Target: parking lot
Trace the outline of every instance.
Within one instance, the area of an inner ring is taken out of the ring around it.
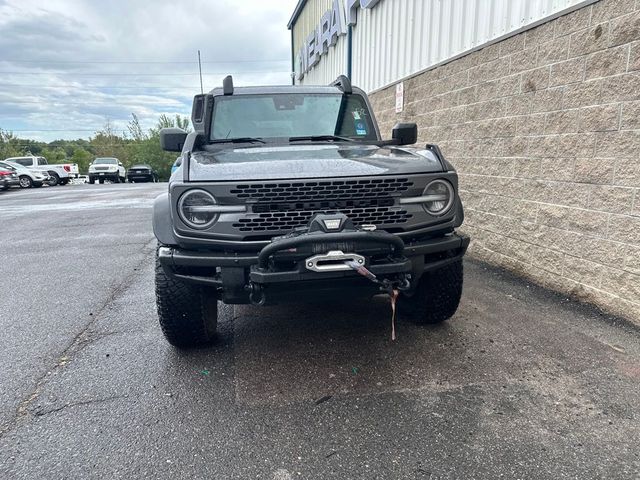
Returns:
[[[460,310],[447,325],[426,328],[399,321],[397,342],[390,341],[390,308],[384,298],[366,305],[340,298],[335,304],[222,308],[219,340],[215,347],[179,353],[164,341],[157,324],[153,283],[155,241],[150,220],[152,200],[167,184],[73,185],[0,194],[0,237],[3,248],[0,281],[0,363],[0,478],[249,478],[272,479],[307,478],[367,479],[378,478],[637,478],[640,473],[640,335],[638,329],[474,261],[466,262],[465,292]]]

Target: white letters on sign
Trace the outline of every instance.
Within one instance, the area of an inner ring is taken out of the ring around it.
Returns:
[[[357,22],[357,12],[358,8],[373,8],[381,0],[333,0],[332,6],[321,18],[319,24],[308,36],[302,47],[297,54],[296,65],[296,76],[298,80],[302,79],[306,73],[320,61],[320,57],[328,52],[329,48],[335,45],[339,37],[346,34],[347,30],[347,25],[354,26]]]
[[[404,100],[404,89],[403,82],[399,82],[401,83],[396,84],[396,93],[395,100],[396,98],[395,108],[395,112],[400,114],[403,110]]]

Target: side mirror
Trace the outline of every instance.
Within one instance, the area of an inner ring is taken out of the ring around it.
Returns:
[[[392,140],[395,145],[409,145],[417,143],[417,125],[414,123],[397,123],[392,130]]]
[[[163,150],[173,152],[181,152],[186,140],[187,132],[179,128],[163,128],[160,132],[160,143]]]

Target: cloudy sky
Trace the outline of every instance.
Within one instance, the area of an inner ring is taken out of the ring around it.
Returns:
[[[20,137],[42,140],[88,138],[109,120],[118,132],[124,130],[134,112],[145,127],[151,126],[161,113],[190,115],[192,97],[200,91],[196,50],[201,49],[204,91],[220,85],[225,74],[232,73],[236,84],[285,84],[290,82],[290,37],[286,26],[297,0],[198,0],[170,1],[112,0],[105,2],[94,0],[0,0],[0,128],[12,131]]]

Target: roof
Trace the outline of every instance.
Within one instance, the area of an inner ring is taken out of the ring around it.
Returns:
[[[287,26],[290,31],[305,6],[307,2],[307,0],[299,0],[295,8],[291,18],[288,23]]]
[[[328,94],[343,93],[338,87],[334,86],[292,85],[283,85],[281,86],[258,86],[234,87],[233,95],[279,94],[296,93],[313,93]],[[223,95],[223,91],[222,87],[217,87],[208,92],[213,95]]]

